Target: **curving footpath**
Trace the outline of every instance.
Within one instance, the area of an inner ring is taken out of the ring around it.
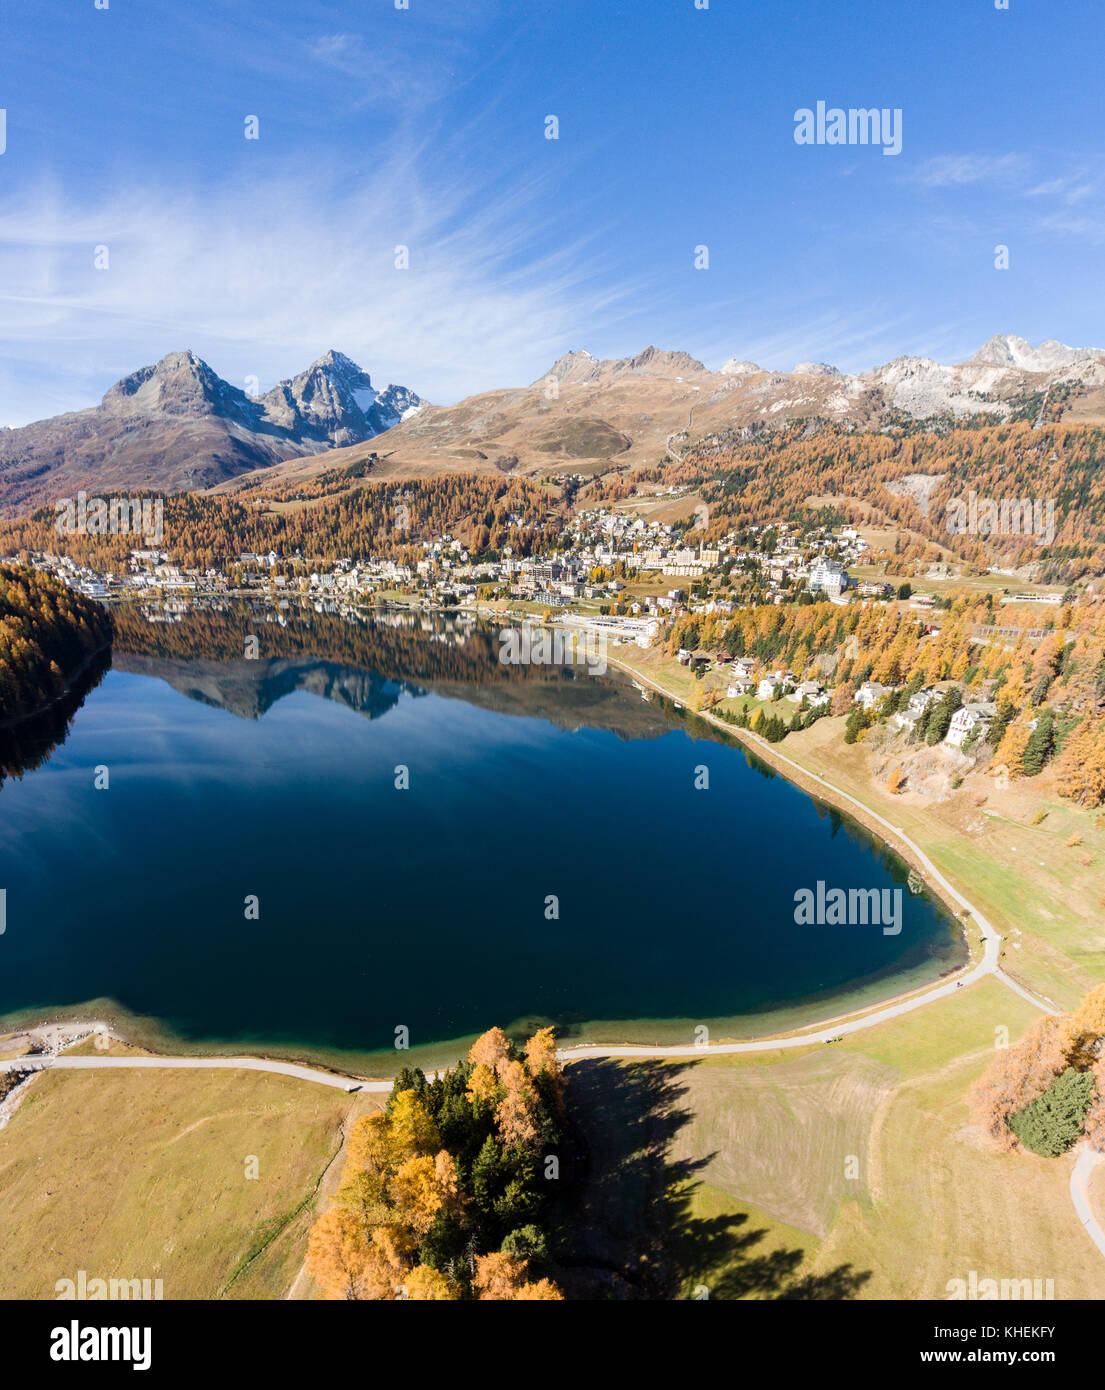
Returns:
[[[0,1069],[11,1071],[35,1072],[50,1069],[98,1070],[124,1068],[171,1069],[253,1070],[290,1076],[297,1079],[315,1082],[346,1091],[355,1090],[386,1092],[391,1091],[392,1081],[353,1079],[304,1065],[257,1058],[171,1057],[98,1057],[94,1055],[33,1055],[0,1063]]]
[[[1093,1213],[1088,1199],[1088,1181],[1093,1169],[1103,1156],[1087,1144],[1082,1147],[1071,1175],[1070,1186],[1071,1197],[1080,1220],[1101,1253],[1105,1256],[1105,1234]]]

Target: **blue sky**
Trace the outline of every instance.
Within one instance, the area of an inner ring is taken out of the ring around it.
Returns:
[[[732,355],[784,370],[811,358],[856,371],[905,353],[960,361],[994,331],[1101,346],[1105,256],[1105,88],[1100,75],[1105,16],[1099,0],[926,0],[711,1],[704,11],[691,0],[513,0],[362,0],[358,3],[113,0],[101,11],[89,0],[4,1],[0,6],[7,147],[0,159],[0,423],[14,424],[93,403],[117,377],[176,348],[191,347],[237,385],[255,376],[264,390],[334,346],[366,366],[378,386],[398,380],[437,402],[534,379],[564,350],[585,347],[599,356],[631,355],[649,343],[687,350],[715,368]],[[895,158],[874,147],[797,146],[793,113],[822,100],[831,106],[901,108],[903,149]],[[996,245],[1009,246],[1009,270],[994,269]],[[709,247],[709,270],[694,269],[694,248]],[[394,268],[398,244],[410,247],[410,269]],[[248,115],[259,117],[260,139],[243,138]],[[546,116],[559,117],[559,140],[544,138]],[[95,247],[107,246],[109,269],[94,269]]]

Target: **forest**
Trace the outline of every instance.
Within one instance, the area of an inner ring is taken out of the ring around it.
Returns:
[[[360,1117],[349,1134],[341,1183],[331,1208],[318,1219],[309,1238],[308,1269],[328,1298],[341,1300],[486,1301],[544,1301],[561,1299],[544,1217],[559,1179],[558,1149],[565,1109],[553,1028],[542,1028],[519,1050],[499,1028],[492,1028],[473,1043],[466,1060],[430,1080],[417,1068],[405,1067],[396,1078],[385,1110]]]
[[[944,597],[937,623],[899,603],[839,606],[824,602],[806,605],[749,607],[732,614],[690,615],[676,621],[666,634],[666,651],[672,656],[681,648],[756,658],[766,668],[788,668],[798,680],[816,680],[833,686],[832,704],[815,710],[793,705],[758,710],[750,728],[775,742],[826,714],[850,716],[841,736],[851,743],[872,723],[888,720],[920,688],[953,681],[960,701],[995,701],[998,711],[988,730],[993,765],[1003,765],[1012,778],[1036,775],[1053,762],[1059,792],[1080,806],[1095,807],[1105,804],[1105,605],[1085,598],[1062,604],[1042,636],[1033,636],[1041,614],[1009,605],[998,613],[992,596],[964,593]],[[950,693],[913,733],[933,743],[946,732],[955,705]],[[867,680],[893,687],[867,713],[854,704],[855,692]],[[700,709],[721,701],[722,692],[714,691],[700,699]],[[783,707],[795,711],[787,721],[780,716]],[[1008,627],[1021,628],[1022,636],[1008,636]]]
[[[243,552],[266,554],[274,550],[282,561],[275,573],[301,573],[342,558],[367,559],[372,556],[412,564],[423,556],[421,540],[451,534],[477,555],[498,553],[507,545],[517,557],[538,553],[556,545],[563,520],[557,495],[527,480],[465,474],[403,482],[366,483],[331,493],[337,470],[294,485],[260,479],[233,497],[177,492],[164,498],[163,545],[182,569],[217,570],[232,576]],[[0,554],[62,553],[101,572],[125,573],[134,535],[56,535],[54,510],[43,507],[26,518],[0,522]]]
[[[606,505],[637,495],[648,484],[682,484],[699,490],[709,510],[707,528],[695,537],[706,544],[730,532],[768,521],[808,524],[813,516],[808,499],[824,499],[824,520],[837,525],[869,521],[873,512],[880,524],[916,532],[915,559],[950,552],[979,574],[998,559],[1005,566],[1039,564],[1038,578],[1046,582],[1068,582],[1103,572],[1105,559],[1105,430],[1096,426],[1020,421],[921,433],[900,428],[865,433],[829,422],[795,422],[774,428],[716,434],[688,446],[681,459],[635,473],[609,473],[587,490],[586,505]],[[1054,502],[1055,536],[1045,545],[1030,535],[953,533],[948,524],[952,509],[972,493],[981,498]]]
[[[16,565],[0,564],[0,722],[9,723],[32,714],[61,695],[90,658],[110,643],[114,626],[105,607],[75,592],[45,573]]]

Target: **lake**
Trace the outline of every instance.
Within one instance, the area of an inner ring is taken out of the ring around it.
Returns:
[[[696,717],[641,689],[616,670],[503,666],[496,632],[473,624],[399,613],[356,622],[334,613],[226,605],[221,611],[121,612],[111,670],[85,696],[62,735],[45,731],[18,750],[25,771],[0,787],[0,855],[7,910],[0,946],[0,1013],[9,1018],[107,1012],[144,1041],[177,1048],[230,1046],[358,1062],[385,1074],[394,1069],[396,1029],[408,1029],[412,1060],[453,1060],[463,1040],[490,1027],[556,1022],[566,1040],[695,1042],[696,1037],[753,1036],[916,986],[964,963],[963,934],[936,901],[908,890],[908,866],[860,827],[815,801]],[[817,886],[898,891],[901,930],[890,935],[879,925],[805,925],[795,921],[795,893]]]

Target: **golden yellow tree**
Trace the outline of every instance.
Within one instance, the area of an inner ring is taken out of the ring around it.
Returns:
[[[334,1206],[319,1218],[310,1232],[306,1266],[312,1277],[329,1299],[353,1299],[359,1296],[360,1278],[368,1252],[368,1238],[363,1224],[351,1210],[341,1206]]]
[[[527,1281],[528,1262],[506,1252],[500,1251],[477,1258],[473,1283],[478,1292],[478,1298],[483,1301],[510,1301],[561,1300],[563,1296],[554,1284],[547,1279],[535,1282]]]
[[[474,1042],[468,1054],[468,1061],[475,1066],[484,1065],[490,1067],[497,1075],[501,1075],[503,1069],[510,1058],[510,1043],[502,1029],[494,1026]]]
[[[1017,718],[1008,725],[994,753],[991,768],[994,772],[1004,765],[1010,776],[1015,778],[1023,775],[1023,758],[1031,733],[1026,722]]]
[[[402,1091],[395,1099],[388,1120],[388,1129],[391,1140],[391,1158],[394,1166],[409,1156],[423,1155],[434,1156],[441,1147],[441,1140],[433,1119],[413,1090]]]
[[[560,1065],[556,1055],[555,1029],[551,1026],[539,1030],[527,1042],[525,1046],[526,1063],[531,1076],[535,1077],[546,1073],[557,1079],[560,1075]]]
[[[405,1284],[406,1298],[411,1301],[456,1301],[456,1294],[445,1276],[430,1266],[419,1264],[407,1274]]]
[[[475,1066],[470,1076],[466,1090],[469,1101],[474,1105],[481,1103],[492,1105],[497,1102],[501,1090],[493,1068],[483,1062]]]
[[[539,1141],[539,1133],[533,1118],[536,1107],[536,1095],[532,1083],[522,1063],[515,1061],[508,1064],[503,1077],[504,1094],[496,1110],[496,1125],[504,1147],[509,1148],[519,1144],[525,1147],[535,1147]]]

